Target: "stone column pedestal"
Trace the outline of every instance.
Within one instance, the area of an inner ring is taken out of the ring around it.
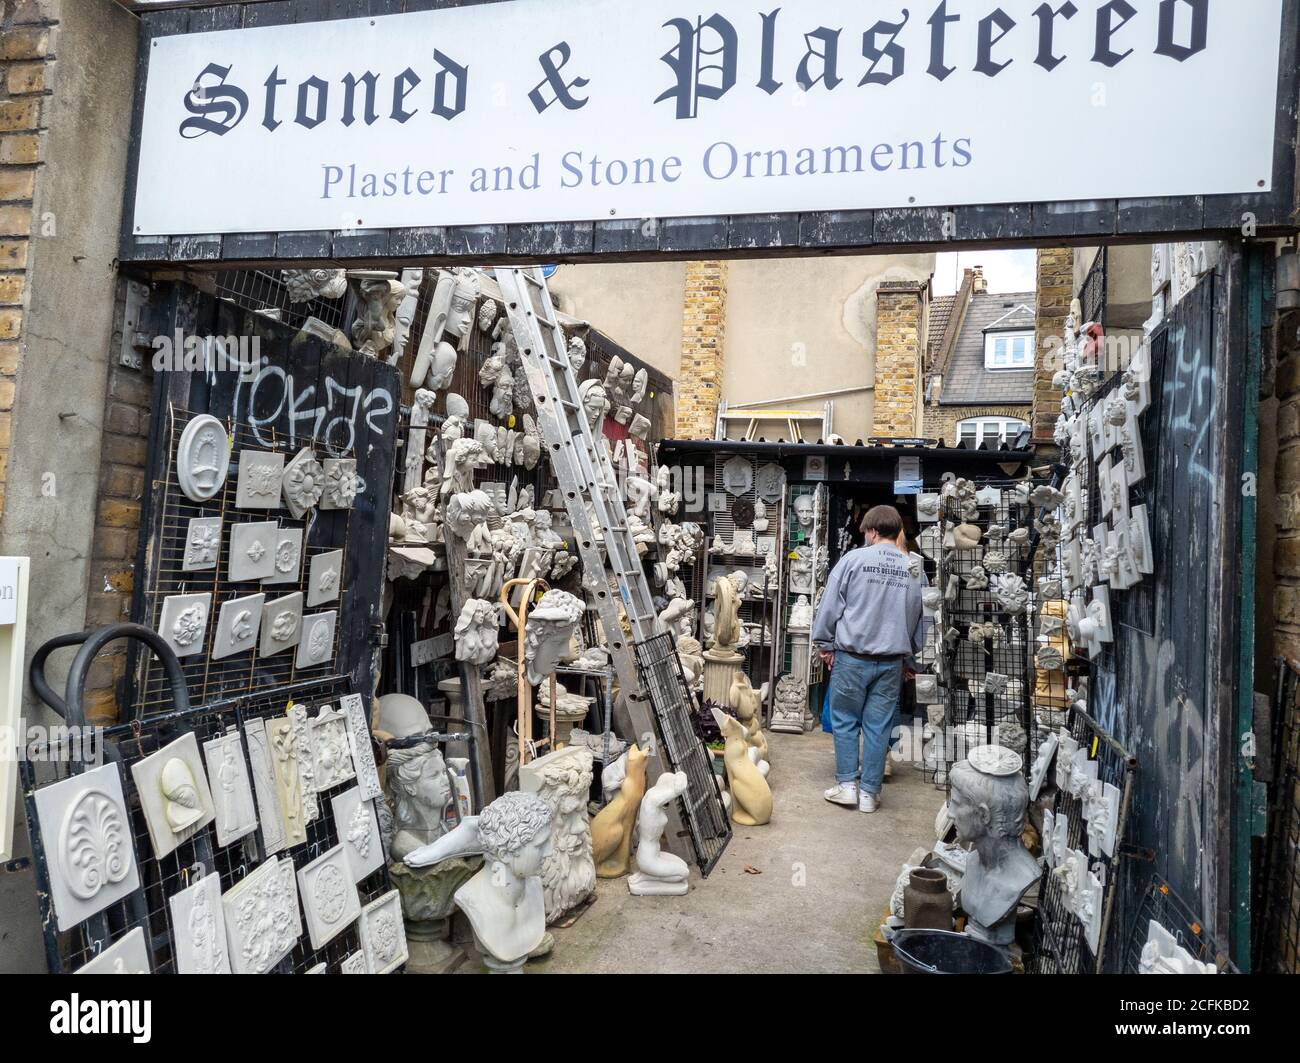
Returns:
[[[704,652],[704,701],[723,707],[729,707],[730,689],[736,674],[744,660],[743,656],[730,650],[724,649],[720,650],[716,647]]]
[[[406,969],[411,974],[440,974],[453,972],[466,958],[464,950],[450,943],[450,918],[455,910],[454,893],[483,866],[481,857],[449,859],[429,868],[415,869],[399,862],[390,862],[389,870],[392,881],[401,898],[410,957]]]

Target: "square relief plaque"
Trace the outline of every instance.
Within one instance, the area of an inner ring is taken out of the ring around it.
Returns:
[[[180,659],[202,653],[204,649],[206,631],[211,608],[212,595],[208,593],[169,596],[164,601],[159,623],[158,632]]]
[[[143,928],[137,927],[77,970],[75,974],[105,975],[110,974],[149,974],[153,971]]]
[[[275,575],[275,548],[279,529],[276,521],[266,522],[234,524],[231,529],[228,568],[228,579],[233,582],[261,581]]]
[[[303,618],[301,641],[298,646],[295,663],[298,668],[307,668],[326,664],[332,659],[335,627],[337,612],[333,610],[311,615]]]
[[[256,594],[227,601],[222,605],[212,647],[211,657],[216,660],[253,650],[256,646],[266,595]]]
[[[285,460],[284,454],[245,449],[240,451],[236,498],[236,507],[243,509],[279,509]]]
[[[296,584],[300,580],[303,533],[303,528],[281,528],[276,532],[274,551],[274,575],[262,581],[264,585],[287,584]]]
[[[260,656],[268,657],[296,647],[300,642],[303,596],[300,591],[275,600],[265,603],[262,611],[260,649]]]
[[[263,863],[223,895],[222,902],[232,972],[238,974],[261,974],[269,972],[296,946],[302,931],[293,861],[282,858],[273,858]]]
[[[350,926],[361,915],[361,907],[350,866],[342,845],[338,845],[310,863],[298,872],[298,882],[310,940],[314,949],[321,948]]]
[[[206,873],[199,881],[173,895],[168,901],[175,944],[176,969],[178,974],[231,974],[219,876]]]
[[[312,558],[309,568],[307,606],[312,607],[338,600],[341,582],[343,558],[343,550],[332,550],[317,555]]]
[[[366,905],[361,914],[359,929],[362,950],[365,955],[368,971],[373,974],[387,974],[396,969],[407,961],[408,953],[401,907],[400,896],[395,889]]]
[[[326,705],[310,722],[315,768],[314,783],[317,794],[356,778],[349,747],[347,719],[344,713]]]
[[[385,856],[376,815],[370,802],[363,799],[360,789],[354,786],[331,799],[335,825],[355,882],[360,882],[383,866]]]
[[[148,827],[155,856],[160,859],[174,851],[176,847],[215,819],[215,809],[194,733],[190,732],[154,753],[131,765],[131,771]]]
[[[182,571],[202,571],[216,569],[221,547],[222,517],[192,518],[187,526],[185,554],[182,564]]]

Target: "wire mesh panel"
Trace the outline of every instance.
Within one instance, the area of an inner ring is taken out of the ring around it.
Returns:
[[[156,860],[131,765],[190,732],[200,745],[235,728],[242,734],[248,721],[283,716],[290,702],[306,706],[311,717],[350,691],[346,678],[335,675],[310,683],[287,685],[270,694],[250,695],[108,728],[101,737],[107,761],[117,762],[127,803],[135,866],[140,870],[140,889],[69,930],[59,933],[51,910],[48,850],[58,842],[40,837],[34,797],[37,790],[68,777],[74,771],[70,759],[46,756],[44,750],[32,749],[22,763],[22,778],[39,886],[48,965],[52,973],[73,972],[138,927],[144,931],[154,973],[175,973],[178,932],[188,935],[190,929],[174,927],[168,899],[205,876],[217,875],[223,893],[244,879],[267,859],[262,823],[255,832],[224,847],[217,844],[215,824],[206,825],[164,857]],[[353,779],[315,795],[319,816],[306,826],[307,841],[277,855],[291,859],[297,871],[341,842],[349,826],[335,823],[331,798],[357,785]],[[313,949],[305,931],[291,953],[274,967],[277,973],[303,973],[323,962],[332,973],[361,947],[355,922],[320,949]],[[356,884],[362,906],[391,888],[385,864]],[[246,738],[243,742],[247,778],[255,779]]]
[[[636,644],[635,650],[641,681],[655,712],[669,763],[673,771],[686,773],[689,783],[687,792],[678,802],[690,835],[701,874],[707,877],[720,858],[731,838],[732,830],[709,752],[697,733],[692,718],[694,700],[689,690],[670,634],[663,633]]]
[[[333,298],[315,293],[315,288],[309,284],[290,285],[285,282],[285,271],[247,270],[229,270],[216,273],[215,280],[218,295],[236,305],[298,329],[312,316],[337,329],[344,329],[354,303],[350,289],[345,289],[342,295]],[[318,274],[333,273],[327,270],[287,271],[297,275],[304,273]]]
[[[1208,934],[1201,920],[1159,875],[1153,873],[1140,899],[1137,915],[1124,946],[1123,973],[1130,974],[1146,973],[1143,959],[1149,938],[1152,922],[1156,923],[1170,934],[1178,946],[1200,963],[1213,964],[1222,975],[1240,973],[1228,958],[1227,950]]]

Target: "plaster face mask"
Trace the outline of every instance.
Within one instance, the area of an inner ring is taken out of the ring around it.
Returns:
[[[810,496],[805,495],[795,499],[794,508],[798,522],[802,528],[811,528],[813,521],[813,502]]]

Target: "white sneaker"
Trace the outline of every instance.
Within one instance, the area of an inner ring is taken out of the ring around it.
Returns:
[[[860,812],[868,814],[874,813],[879,810],[881,802],[879,795],[874,795],[866,792],[862,792],[859,798],[858,807]]]
[[[829,802],[844,806],[851,807],[859,802],[859,790],[856,783],[840,783],[824,792],[824,798]]]

